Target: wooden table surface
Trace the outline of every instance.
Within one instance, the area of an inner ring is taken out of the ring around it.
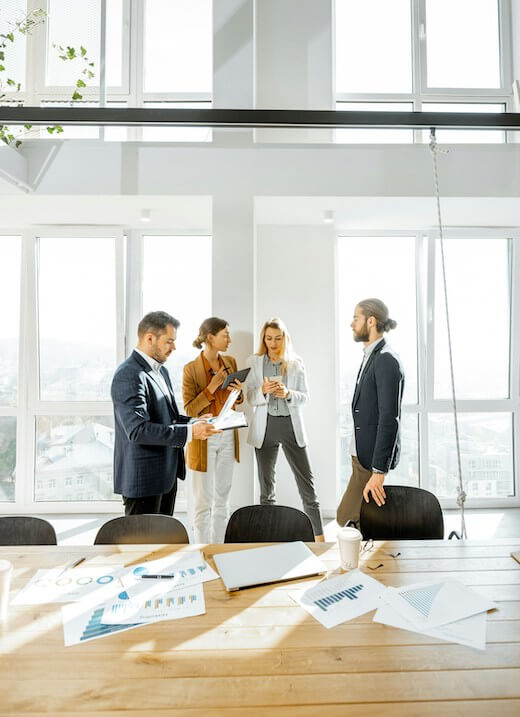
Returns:
[[[141,717],[175,715],[264,715],[314,717],[322,715],[462,716],[481,717],[520,716],[520,567],[509,553],[520,548],[519,540],[479,541],[415,541],[376,543],[362,558],[362,568],[386,585],[399,586],[433,578],[455,577],[498,603],[498,609],[488,615],[487,648],[480,651],[372,622],[372,612],[328,631],[289,598],[289,590],[315,582],[315,578],[227,594],[220,580],[204,584],[207,614],[181,620],[160,622],[71,647],[64,647],[60,605],[12,606],[0,637],[0,715],[81,715]],[[10,559],[15,567],[11,595],[25,584],[38,568],[50,568],[84,555],[104,564],[127,564],[201,546],[115,546],[0,547],[0,557]],[[332,571],[338,564],[337,547],[333,544],[309,544]],[[247,545],[202,546],[207,557],[214,553],[251,547]]]

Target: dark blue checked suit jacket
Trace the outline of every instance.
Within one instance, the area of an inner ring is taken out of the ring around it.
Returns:
[[[154,375],[154,371],[144,358],[135,351],[117,368],[112,382],[111,393],[114,408],[115,428],[114,467],[114,493],[134,498],[159,495],[170,492],[177,478],[185,479],[184,445],[187,437],[186,423],[191,419],[178,411],[168,372],[163,365],[160,370],[171,393],[171,404]]]

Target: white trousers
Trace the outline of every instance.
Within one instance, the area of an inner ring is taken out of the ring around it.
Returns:
[[[219,543],[223,542],[230,511],[229,506],[229,501],[235,457],[234,430],[228,430],[210,437],[207,441],[207,472],[202,472],[190,470],[191,500],[190,512],[192,515],[195,543]]]

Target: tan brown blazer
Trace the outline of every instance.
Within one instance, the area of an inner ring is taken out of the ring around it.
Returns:
[[[207,387],[207,378],[201,352],[198,357],[184,366],[182,391],[185,411],[188,416],[195,418],[208,412],[210,402],[204,392]],[[194,439],[187,444],[186,459],[187,466],[192,470],[203,472],[207,472],[207,441]],[[237,362],[232,356],[220,355],[222,361],[230,373],[237,371]],[[239,463],[239,441],[238,430],[234,429],[235,447],[235,459]],[[242,392],[236,403],[242,403],[244,399]]]

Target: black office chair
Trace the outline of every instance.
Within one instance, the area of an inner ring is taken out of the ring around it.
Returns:
[[[278,505],[253,505],[240,508],[231,515],[226,530],[224,543],[276,542],[288,542],[300,540],[310,542],[314,541],[314,534],[311,522],[308,516],[300,510],[291,507]]]
[[[9,545],[13,546],[22,545],[57,545],[57,537],[53,526],[47,521],[40,518],[28,516],[6,516],[0,518],[0,545]]]
[[[426,490],[414,487],[389,485],[384,487],[386,495],[385,504],[379,508],[371,496],[369,504],[362,500],[360,519],[360,530],[364,539],[385,540],[403,540],[444,539],[444,525],[442,511],[438,500],[435,495]]]
[[[118,517],[107,522],[99,529],[94,541],[94,545],[105,544],[147,544],[162,543],[189,544],[189,538],[184,525],[178,520],[169,516],[158,514],[143,514]]]

